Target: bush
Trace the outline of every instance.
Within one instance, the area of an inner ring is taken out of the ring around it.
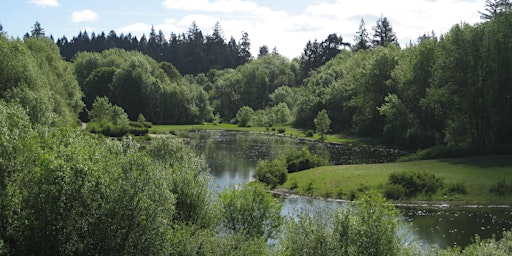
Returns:
[[[287,178],[287,171],[286,166],[284,160],[280,159],[275,160],[270,162],[271,161],[260,160],[257,164],[256,171],[254,174],[254,178],[259,181],[271,187],[272,189],[276,187],[285,183]]]
[[[97,123],[99,122],[89,122],[87,125],[87,131],[96,134],[101,134],[108,137],[122,137],[128,134],[131,134],[135,136],[143,136],[149,133],[149,129],[145,127],[138,122],[132,122],[137,125],[123,126],[117,125],[107,122]]]
[[[458,182],[454,183],[449,183],[446,190],[447,194],[467,194],[467,188],[465,184],[461,182]]]
[[[313,182],[314,181],[310,181],[306,186],[304,189],[304,193],[307,195],[312,196],[314,193],[315,187],[314,189]]]
[[[254,110],[251,107],[245,106],[241,108],[240,108],[236,115],[236,119],[240,127],[247,127],[249,124],[254,114]]]
[[[297,172],[302,170],[309,169],[323,165],[323,160],[319,157],[314,155],[309,151],[307,147],[304,147],[300,150],[292,151],[285,155],[287,169],[289,173]]]
[[[512,193],[512,185],[508,184],[507,184],[505,180],[501,180],[491,187],[489,191],[494,194],[502,196],[506,196],[511,193]]]
[[[281,134],[285,133],[286,129],[282,128],[279,128],[278,131],[279,134]]]
[[[423,194],[429,196],[431,196],[444,186],[443,180],[435,175],[424,172],[413,172],[411,173],[401,172],[390,173],[388,184],[392,186],[399,186],[403,188],[405,197],[413,197],[419,194]],[[389,191],[390,195],[397,196],[396,192],[400,192],[395,188],[389,188],[395,191]]]
[[[305,136],[308,137],[313,137],[314,135],[314,131],[312,130],[308,130],[305,132]]]
[[[279,243],[280,247],[279,255],[324,255],[328,256],[341,255],[405,255],[405,245],[401,246],[401,237],[397,235],[399,227],[397,210],[375,194],[361,196],[362,200],[356,207],[346,207],[333,211],[322,209],[311,211],[301,211],[296,217],[290,218]]]
[[[220,210],[220,225],[222,229],[222,233],[230,235],[240,235],[252,238],[259,238],[268,241],[276,238],[283,220],[281,214],[282,204],[269,193],[265,189],[261,183],[251,183],[240,188],[234,187],[229,187],[225,189],[219,194],[218,199]]]
[[[394,184],[387,184],[384,190],[384,195],[386,199],[393,200],[399,200],[399,199],[404,197],[405,195],[405,190],[402,186]]]
[[[299,186],[298,182],[296,181],[292,182],[291,181],[290,187],[289,189],[293,191],[294,190],[298,188]]]

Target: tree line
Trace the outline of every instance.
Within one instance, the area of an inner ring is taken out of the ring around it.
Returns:
[[[302,57],[290,60],[278,54],[263,50],[258,58],[234,68],[212,69],[204,73],[182,76],[177,67],[167,62],[159,62],[141,53],[112,49],[99,53],[92,52],[76,54],[73,65],[78,83],[84,94],[84,101],[89,111],[96,97],[107,97],[113,104],[121,106],[133,121],[142,113],[146,119],[157,124],[176,124],[210,122],[217,120],[228,122],[238,122],[238,117],[244,116],[244,125],[267,126],[290,123],[299,128],[314,129],[316,116],[324,109],[328,115],[331,131],[366,137],[378,137],[384,142],[414,149],[442,145],[466,146],[474,148],[503,148],[511,142],[511,89],[508,83],[510,62],[509,49],[510,41],[506,36],[512,23],[510,12],[502,11],[478,25],[457,24],[445,35],[425,34],[419,37],[417,43],[411,43],[404,49],[399,48],[397,38],[389,20],[382,16],[374,28],[373,40],[369,38],[363,19],[351,47],[334,33],[321,42],[307,42]],[[88,118],[82,114],[84,122]]]
[[[252,57],[250,51],[251,44],[249,36],[247,32],[242,33],[240,40],[237,41],[232,37],[226,42],[220,23],[216,23],[211,34],[204,35],[195,22],[193,22],[186,33],[177,34],[171,33],[168,41],[162,30],[156,31],[153,26],[148,36],[144,35],[139,39],[130,33],[117,35],[114,29],[107,34],[103,32],[97,35],[93,32],[90,36],[86,31],[81,32],[69,40],[65,35],[56,41],[62,55],[66,60],[71,61],[78,52],[102,52],[109,49],[116,48],[123,49],[129,51],[138,51],[153,58],[159,62],[168,62],[173,64],[183,74],[194,74],[204,73],[212,69],[217,69],[234,68],[248,62]]]

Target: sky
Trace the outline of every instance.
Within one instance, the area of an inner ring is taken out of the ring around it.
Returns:
[[[177,34],[187,31],[194,20],[204,34],[211,34],[215,23],[219,22],[223,30],[225,39],[229,40],[232,35],[238,41],[243,32],[247,32],[251,41],[251,53],[256,56],[260,46],[266,45],[272,50],[275,46],[279,53],[291,59],[300,55],[309,40],[325,40],[330,33],[341,35],[346,42],[353,43],[354,35],[358,30],[361,19],[365,20],[367,30],[372,34],[372,28],[380,17],[387,17],[396,33],[402,48],[410,42],[416,42],[419,36],[433,31],[438,35],[447,33],[453,25],[463,22],[471,24],[481,22],[478,11],[484,9],[485,0],[369,0],[362,1],[350,0],[125,0],[2,0],[0,11],[0,23],[10,37],[21,37],[31,30],[36,20],[42,25],[47,35],[52,35],[56,39],[65,36],[69,39],[83,31],[99,33],[114,30],[118,35],[131,33],[139,38],[143,34],[147,35],[153,25],[157,33],[160,29],[168,38],[172,31]]]

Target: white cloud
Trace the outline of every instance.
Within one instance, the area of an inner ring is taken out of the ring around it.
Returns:
[[[75,11],[71,14],[71,18],[73,22],[77,23],[84,22],[95,22],[99,20],[100,18],[100,16],[96,13],[93,11],[89,9],[85,9],[80,11]]]
[[[144,23],[135,23],[121,28],[118,30],[122,33],[131,33],[135,35],[141,36],[142,34],[146,34],[150,32],[152,26]]]
[[[218,0],[210,2],[209,0],[166,0],[161,4],[165,7],[172,10],[198,11],[215,12],[227,13],[244,12],[251,12],[258,9],[258,4],[253,2],[241,0]]]
[[[204,34],[211,34],[215,22],[219,21],[222,27],[227,41],[232,35],[236,40],[240,39],[242,32],[248,32],[251,43],[252,54],[256,56],[260,46],[265,45],[272,49],[275,45],[281,54],[290,58],[299,56],[308,40],[324,40],[331,32],[342,36],[346,42],[353,43],[354,34],[358,30],[360,19],[364,18],[366,22],[366,29],[372,34],[372,28],[379,17],[384,16],[390,20],[393,27],[402,46],[406,46],[409,41],[416,42],[417,38],[424,33],[434,31],[439,35],[448,32],[453,25],[463,21],[473,24],[480,21],[478,11],[484,7],[483,1],[477,0],[464,1],[458,0],[395,0],[391,1],[373,0],[367,0],[364,5],[359,2],[351,0],[319,1],[304,7],[302,12],[296,10],[294,14],[275,10],[269,7],[258,4],[254,1],[242,0],[166,0],[161,4],[168,9],[178,11],[179,15],[154,25],[156,30],[162,30],[167,37],[173,32],[178,34],[187,31],[191,23],[195,21]],[[148,34],[152,25],[144,23],[137,23],[120,29],[124,33],[130,32],[136,35]]]
[[[56,0],[29,0],[28,3],[36,5],[44,8],[49,7],[58,7],[59,5],[58,1]]]
[[[344,26],[342,33],[347,34],[351,31],[355,32],[358,27],[353,25],[363,17],[367,23],[367,28],[371,33],[371,27],[375,25],[376,18],[383,16],[387,17],[390,21],[399,39],[403,45],[411,40],[415,43],[417,37],[426,32],[434,31],[438,34],[446,33],[455,24],[462,22],[475,23],[479,21],[479,17],[478,10],[483,7],[483,1],[438,0],[396,0],[392,1],[371,0],[367,0],[364,5],[358,4],[357,2],[348,0],[338,0],[333,3],[322,3],[314,5],[309,5],[306,10],[306,13],[312,16],[328,16],[334,21],[343,24],[352,24],[350,30]]]

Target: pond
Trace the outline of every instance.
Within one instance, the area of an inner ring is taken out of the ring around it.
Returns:
[[[398,150],[379,147],[359,146],[320,143],[282,136],[242,132],[218,131],[199,131],[186,134],[191,146],[199,155],[203,155],[210,167],[213,175],[216,179],[216,189],[220,190],[229,185],[250,182],[258,160],[270,160],[279,155],[288,151],[307,147],[315,154],[319,155],[333,164],[379,163],[393,161],[406,152]],[[445,209],[432,209],[416,207],[404,207],[400,209],[402,215],[403,223],[410,223],[407,233],[409,238],[430,244],[437,244],[443,248],[456,245],[463,247],[472,242],[476,233],[482,238],[490,238],[494,235],[499,239],[504,231],[512,230],[512,210],[507,208]],[[331,208],[343,207],[343,203],[298,197],[286,199],[283,209],[283,214],[291,215],[298,208],[312,207],[319,208]]]

